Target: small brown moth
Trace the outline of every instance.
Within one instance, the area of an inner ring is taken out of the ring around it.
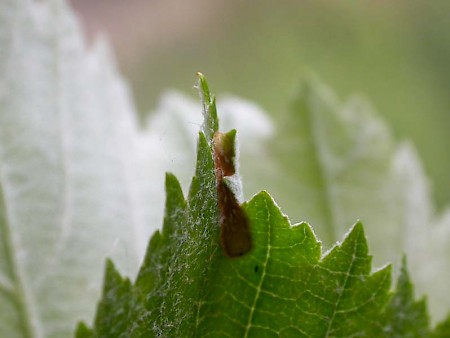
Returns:
[[[235,167],[234,162],[235,154],[234,141],[235,131],[232,131],[226,134],[221,132],[215,132],[213,137],[214,151],[214,158],[215,162],[216,174],[219,170],[220,180],[224,176],[231,176],[235,174]]]
[[[248,218],[240,206],[234,193],[223,177],[235,175],[235,170],[234,159],[235,155],[234,148],[234,132],[226,133],[216,132],[213,138],[215,167],[216,171],[216,178],[218,197],[218,202],[220,211],[221,241],[224,252],[227,256],[233,258],[242,256],[251,250],[252,246],[252,242]]]

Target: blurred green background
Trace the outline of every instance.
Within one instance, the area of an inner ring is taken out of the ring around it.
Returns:
[[[192,90],[197,70],[206,74],[213,91],[219,94],[232,93],[257,102],[275,118],[286,112],[296,84],[302,76],[313,73],[334,89],[343,100],[353,93],[364,95],[390,125],[397,140],[412,139],[418,150],[433,186],[433,194],[438,206],[442,207],[450,202],[450,153],[449,149],[450,109],[450,1],[388,0],[366,1],[245,1],[227,0],[213,1],[111,0],[71,0],[72,5],[83,21],[87,37],[91,38],[99,32],[105,32],[113,44],[120,69],[131,85],[138,109],[144,115],[153,109],[161,92],[168,88],[175,88],[193,96],[197,94]]]

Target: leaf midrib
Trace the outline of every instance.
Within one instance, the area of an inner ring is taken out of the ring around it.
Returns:
[[[339,295],[335,303],[332,314],[328,323],[328,326],[324,336],[328,337],[333,324],[337,312],[342,298],[346,290],[346,288],[350,274],[350,272],[353,268],[356,260],[356,256],[355,254],[357,250],[357,245],[359,245],[355,242],[353,246],[353,248],[351,264],[348,265],[348,268],[345,274],[345,278],[342,284],[342,291]]]
[[[320,124],[316,116],[315,98],[310,94],[306,102],[307,108],[307,122],[311,131],[311,141],[312,141],[314,157],[317,164],[319,178],[321,187],[320,191],[322,192],[324,204],[323,209],[323,214],[325,218],[324,227],[325,225],[327,231],[322,234],[323,237],[328,237],[328,243],[331,243],[335,241],[337,237],[335,226],[333,196],[332,198],[331,188],[332,182],[329,174],[327,171],[328,166],[324,162],[321,145],[322,138],[319,131],[320,127]]]

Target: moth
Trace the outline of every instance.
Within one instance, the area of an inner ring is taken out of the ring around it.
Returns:
[[[234,193],[227,182],[226,177],[234,175],[236,171],[234,161],[235,154],[234,143],[234,134],[226,133],[216,132],[213,137],[214,158],[219,209],[220,213],[221,241],[222,247],[226,256],[233,258],[239,257],[249,252],[252,248],[252,242],[249,223],[247,216],[241,207]]]

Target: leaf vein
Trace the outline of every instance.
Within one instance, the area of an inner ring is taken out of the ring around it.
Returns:
[[[257,303],[260,297],[262,286],[266,276],[267,265],[271,255],[271,217],[270,210],[267,203],[267,199],[264,199],[265,207],[266,212],[267,210],[267,218],[263,219],[263,221],[267,222],[268,231],[267,232],[267,243],[265,259],[264,259],[262,272],[259,283],[256,289],[256,294],[254,298],[250,313],[249,315],[245,333],[244,338],[248,337],[251,326],[252,328],[252,323]]]

